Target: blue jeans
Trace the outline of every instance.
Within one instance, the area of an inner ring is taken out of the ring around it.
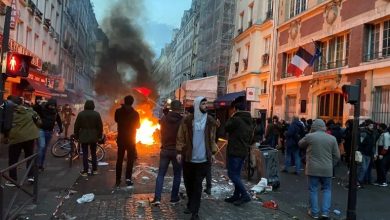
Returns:
[[[51,140],[53,131],[46,131],[41,129],[40,131],[39,129],[38,152],[38,165],[39,167],[43,167],[45,159],[47,148]]]
[[[244,158],[229,156],[228,159],[228,176],[231,180],[233,183],[235,188],[234,191],[233,197],[238,198],[248,198],[249,196],[241,180],[241,172],[244,160]]]
[[[294,157],[295,169],[298,174],[300,172],[301,164],[301,160],[299,148],[286,148],[285,155],[285,168],[283,169],[287,170],[288,168],[288,167],[292,166],[291,160],[293,156]]]
[[[319,185],[321,182],[321,189],[323,194],[322,197],[322,206],[321,211],[323,216],[324,215],[329,216],[329,212],[331,205],[331,197],[332,181],[331,177],[308,176],[308,181],[310,196],[310,210],[313,215],[319,215],[318,196]]]
[[[162,149],[160,153],[160,158],[158,175],[156,179],[155,195],[155,199],[160,201],[163,187],[164,178],[168,169],[169,163],[172,162],[174,175],[172,188],[171,195],[171,200],[178,200],[179,198],[179,191],[181,180],[181,173],[182,169],[181,165],[177,162],[176,158],[177,152],[176,154],[176,150],[170,150]]]
[[[362,162],[358,167],[358,179],[359,183],[364,183],[365,177],[367,177],[367,173],[372,171],[370,170],[372,169],[368,169],[370,168],[371,158],[370,156],[362,155]],[[369,175],[371,175],[370,173]]]

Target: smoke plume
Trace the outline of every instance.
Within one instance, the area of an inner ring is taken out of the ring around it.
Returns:
[[[141,0],[118,0],[107,14],[103,20],[102,27],[109,40],[109,48],[103,51],[99,64],[99,70],[96,76],[95,83],[95,89],[98,95],[103,96],[108,96],[114,99],[118,98],[133,92],[132,88],[143,86],[153,90],[152,97],[157,97],[156,84],[151,75],[154,55],[150,47],[144,42],[141,28],[137,26],[136,20],[140,18],[143,6]]]

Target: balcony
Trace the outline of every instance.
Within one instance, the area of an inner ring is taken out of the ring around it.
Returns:
[[[247,70],[248,66],[248,59],[246,58],[244,59],[243,60],[244,66],[244,70]]]
[[[35,3],[31,0],[28,0],[28,10],[33,16],[35,13],[36,7]]]
[[[367,62],[375,60],[379,60],[383,59],[390,58],[390,51],[386,51],[384,52],[381,50],[380,52],[372,53],[368,53],[363,55],[363,62]]]
[[[251,19],[248,23],[248,28],[249,28],[253,25],[253,21]]]
[[[270,54],[266,53],[262,55],[262,66],[268,66],[269,64],[269,55]]]
[[[318,63],[314,66],[314,70],[315,72],[327,70],[338,68],[345,66],[348,64],[348,60],[346,59],[344,60],[338,60],[331,62],[322,62]]]
[[[45,26],[46,30],[50,30],[49,29],[51,25],[51,20],[46,18],[44,20],[44,28]]]
[[[42,22],[42,18],[43,14],[37,7],[35,10],[35,19],[40,22]]]
[[[50,36],[54,38],[55,36],[55,31],[53,27],[51,26],[50,25],[49,32]]]
[[[238,73],[239,67],[239,62],[235,62],[235,73]]]
[[[281,77],[282,79],[292,77],[294,76],[290,73],[285,73],[287,72],[283,73],[282,73]]]

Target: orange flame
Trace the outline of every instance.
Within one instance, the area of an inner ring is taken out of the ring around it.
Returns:
[[[153,116],[151,106],[147,104],[142,104],[144,105],[138,105],[136,108],[140,116],[140,123],[141,123],[140,127],[137,131],[136,138],[137,143],[140,143],[144,145],[153,145],[158,143],[158,138],[156,134],[159,130],[160,126],[157,121],[158,119]]]

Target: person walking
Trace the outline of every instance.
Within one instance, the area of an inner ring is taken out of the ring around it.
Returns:
[[[390,144],[390,133],[388,128],[385,124],[381,123],[380,125],[379,123],[379,130],[380,134],[379,138],[376,143],[374,158],[376,163],[377,179],[377,181],[373,184],[375,185],[384,187],[388,186],[386,177],[389,169],[390,159],[390,154],[389,150]]]
[[[170,202],[174,204],[180,201],[179,192],[180,185],[181,179],[181,173],[182,169],[180,164],[177,162],[176,158],[177,154],[176,149],[176,140],[177,134],[181,121],[183,117],[180,113],[182,111],[182,107],[180,101],[174,99],[171,103],[171,110],[160,120],[161,134],[161,147],[159,167],[158,175],[156,179],[155,193],[153,201],[150,203],[153,205],[159,205],[161,201],[161,197],[165,175],[168,169],[170,162],[172,162],[174,178],[173,181],[171,194],[171,198]]]
[[[76,139],[78,139],[82,149],[83,155],[83,169],[80,173],[80,175],[85,177],[88,176],[88,172],[89,168],[88,159],[89,155],[88,150],[88,146],[91,152],[92,162],[92,169],[91,174],[96,175],[98,174],[97,167],[97,158],[96,151],[97,143],[103,136],[103,127],[102,120],[100,114],[96,111],[94,111],[95,107],[93,100],[87,100],[84,106],[84,110],[80,112],[77,116],[74,127],[74,134]]]
[[[23,149],[25,158],[29,157],[33,154],[35,141],[39,136],[39,130],[38,126],[40,119],[37,113],[30,108],[24,106],[21,98],[17,97],[13,97],[13,103],[15,104],[12,123],[13,125],[7,136],[8,141],[9,145],[9,167],[18,162],[21,152]],[[14,182],[7,181],[4,185],[10,186],[14,186],[17,181],[17,167],[9,170],[9,176]],[[29,171],[28,168],[32,161],[33,160],[29,160],[26,164],[26,169],[28,170],[27,179],[30,182],[34,182],[33,167],[31,167]]]
[[[372,168],[371,165],[372,159],[374,156],[376,141],[374,130],[374,123],[372,120],[368,119],[363,123],[365,127],[361,129],[360,134],[360,143],[358,147],[358,151],[360,151],[362,155],[362,163],[358,165],[357,171],[358,183],[358,187],[361,188],[365,183],[370,184],[371,178],[371,172]]]
[[[227,148],[228,164],[228,176],[234,185],[234,192],[232,196],[225,199],[225,202],[232,203],[235,205],[239,206],[250,201],[251,199],[243,184],[241,180],[241,172],[244,161],[248,154],[250,147],[253,134],[254,125],[251,116],[249,112],[245,111],[245,107],[246,107],[244,103],[236,103],[234,106],[235,111],[225,124],[225,129],[228,134],[228,144]]]
[[[61,111],[64,127],[64,134],[67,139],[68,135],[68,130],[70,126],[71,122],[71,117],[76,115],[73,113],[71,108],[69,104],[65,104]]]
[[[122,169],[122,165],[125,153],[127,151],[127,157],[126,172],[125,177],[127,186],[133,186],[132,175],[133,165],[137,156],[136,147],[136,131],[140,126],[140,121],[139,114],[132,106],[134,102],[133,96],[129,95],[124,98],[124,104],[119,108],[115,112],[115,121],[117,124],[117,128],[118,134],[117,139],[118,151],[117,155],[116,172],[116,187],[119,187],[121,183]]]
[[[288,172],[288,168],[293,165],[291,161],[293,157],[294,159],[295,170],[294,174],[299,175],[301,166],[301,159],[300,150],[298,144],[299,140],[305,136],[305,131],[302,123],[300,122],[298,117],[294,116],[291,124],[288,128],[287,132],[285,133],[286,141],[285,162],[285,166],[282,172]]]
[[[59,135],[63,131],[61,118],[57,110],[57,103],[55,99],[49,99],[47,102],[43,100],[37,102],[33,108],[38,114],[42,121],[40,128],[39,135],[39,139],[38,144],[39,142],[38,157],[38,167],[40,171],[44,171],[44,165],[47,148],[51,140],[53,133],[53,131],[56,121],[59,128]]]
[[[211,116],[207,114],[207,99],[201,96],[194,99],[194,113],[189,114],[183,119],[178,131],[176,144],[177,154],[178,152],[177,159],[180,164],[182,162],[184,182],[188,199],[187,207],[184,212],[188,214],[192,213],[191,219],[200,219],[198,214],[200,206],[202,190],[202,183],[207,174],[209,167],[215,159],[214,154],[216,153],[217,149],[215,141],[216,129],[216,120]]]
[[[318,201],[318,190],[321,189],[323,193],[322,197],[321,216],[324,218],[329,218],[331,205],[332,183],[332,178],[333,168],[340,159],[340,155],[336,138],[333,136],[326,133],[326,125],[322,119],[315,119],[311,128],[311,132],[301,139],[298,143],[299,147],[306,149],[306,167],[305,172],[308,177],[309,191],[310,198],[309,203],[308,215],[315,219],[319,219],[320,211]],[[319,187],[320,183],[322,187]]]

